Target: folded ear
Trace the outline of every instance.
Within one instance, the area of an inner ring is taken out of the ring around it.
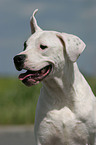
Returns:
[[[67,54],[69,58],[72,62],[76,62],[76,61],[85,48],[86,46],[84,42],[78,37],[74,35],[70,34],[63,33],[59,33],[59,35],[57,35],[63,42],[63,44],[65,48]]]
[[[35,18],[35,14],[37,13],[38,9],[36,9],[33,13],[33,14],[30,18],[30,22],[31,32],[32,34],[36,32],[37,31],[41,31],[41,29],[37,24],[37,22]]]

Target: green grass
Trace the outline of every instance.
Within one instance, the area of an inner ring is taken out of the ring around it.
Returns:
[[[0,124],[4,125],[13,124],[30,124],[34,123],[35,113],[36,106],[40,91],[41,85],[41,84],[34,86],[33,86],[29,88],[22,84],[23,83],[16,78],[0,78]],[[91,86],[94,93],[96,96],[96,78],[87,78],[87,80]]]
[[[29,124],[34,123],[35,113],[36,106],[40,91],[41,85],[41,84],[29,88],[22,84],[18,79],[12,78],[1,78],[0,81],[0,124]]]
[[[96,97],[96,77],[87,77],[86,79],[89,84],[90,85],[93,92]]]

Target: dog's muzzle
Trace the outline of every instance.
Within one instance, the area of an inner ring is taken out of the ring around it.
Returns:
[[[20,79],[18,80],[21,80],[25,85],[30,87],[30,86],[38,84],[40,82],[48,76],[52,70],[52,64],[48,63],[50,64],[46,63],[46,66],[39,68],[41,69],[35,70],[29,69],[29,70],[25,68],[25,67],[24,63],[27,57],[26,55],[22,54],[21,55],[17,55],[13,58],[15,66],[18,71],[21,71],[23,69],[28,70],[24,73],[21,73],[18,78]]]
[[[26,55],[22,54],[21,55],[17,55],[13,58],[15,66],[18,71],[21,71],[23,69],[25,58],[26,60]]]

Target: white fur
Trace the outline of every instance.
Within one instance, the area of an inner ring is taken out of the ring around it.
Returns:
[[[27,49],[19,54],[26,54],[27,58],[24,64],[24,68],[27,69],[38,70],[42,68],[51,63],[53,67],[52,71],[42,82],[43,86],[41,90],[40,95],[37,106],[36,112],[35,127],[35,131],[36,145],[90,145],[95,145],[96,122],[96,99],[90,87],[80,72],[76,63],[77,59],[84,49],[85,45],[83,41],[79,38],[73,35],[51,31],[45,31],[41,30],[37,24],[35,17],[34,16],[36,10],[30,20],[31,28],[32,35],[30,37],[27,42]],[[40,50],[40,44],[46,45],[49,47],[44,50]]]

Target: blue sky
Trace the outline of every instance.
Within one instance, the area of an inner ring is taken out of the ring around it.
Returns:
[[[79,58],[78,60],[78,64],[81,71],[88,75],[95,75],[96,77],[96,0],[0,0],[0,52],[0,74],[3,75],[15,75],[19,74],[15,69],[12,58],[17,54],[23,50],[23,44],[26,39],[31,35],[30,28],[29,20],[31,15],[34,10],[34,9],[38,8],[39,10],[36,16],[36,18],[40,27],[45,30],[54,30],[62,32],[70,33],[76,35],[82,39],[86,44],[86,48],[85,50]]]

